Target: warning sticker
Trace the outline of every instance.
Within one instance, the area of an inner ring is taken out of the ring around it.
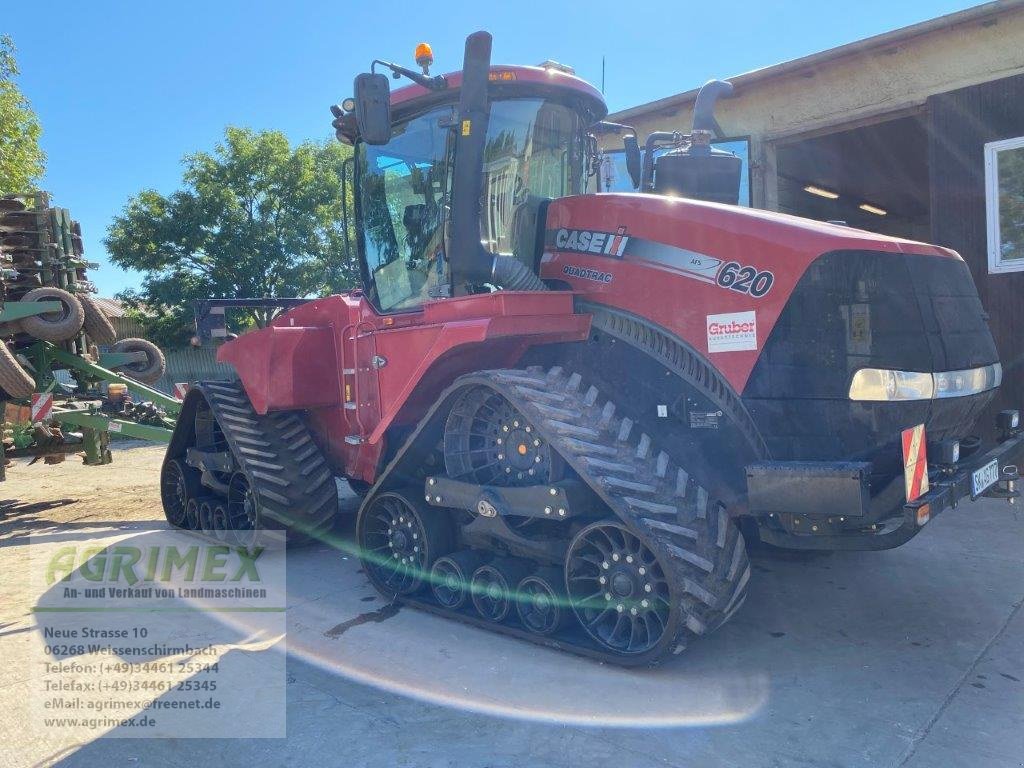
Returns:
[[[757,340],[756,315],[755,311],[711,315],[706,316],[708,353],[757,350]]]

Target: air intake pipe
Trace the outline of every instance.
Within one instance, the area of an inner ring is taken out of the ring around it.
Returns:
[[[482,31],[471,34],[466,41],[458,114],[456,155],[451,202],[452,211],[448,236],[448,248],[453,287],[456,295],[465,294],[470,287],[490,283],[508,290],[546,290],[545,283],[516,258],[490,253],[481,243],[480,211],[483,160],[489,120],[489,105],[488,88],[492,39],[489,33]]]

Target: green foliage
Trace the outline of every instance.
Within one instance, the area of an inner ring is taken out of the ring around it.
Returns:
[[[45,156],[39,145],[41,126],[28,101],[20,91],[14,81],[19,72],[14,56],[15,49],[10,36],[0,35],[0,195],[32,191],[35,187],[35,181],[42,175],[45,165]]]
[[[198,152],[184,158],[183,188],[167,196],[148,189],[135,195],[111,224],[105,243],[114,264],[144,272],[143,289],[119,297],[136,310],[155,342],[170,345],[184,344],[192,333],[192,302],[206,298],[318,296],[352,287],[358,279],[358,267],[348,256],[343,222],[341,168],[352,150],[332,140],[323,144],[307,142],[292,148],[283,133],[230,127],[212,153]],[[229,323],[236,332],[254,324],[262,328],[272,317],[267,310],[229,312]]]

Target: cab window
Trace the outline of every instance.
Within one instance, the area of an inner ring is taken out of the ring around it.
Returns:
[[[383,146],[357,145],[357,196],[362,224],[361,241],[370,298],[380,310],[387,312],[416,308],[431,298],[448,295],[449,275],[444,247],[444,214],[448,192],[451,145],[447,126],[452,109],[446,108],[428,113],[396,126],[390,141]]]

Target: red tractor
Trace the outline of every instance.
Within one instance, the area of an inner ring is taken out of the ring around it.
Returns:
[[[692,135],[654,134],[643,157],[632,134],[623,141],[637,193],[587,193],[601,162],[595,134],[626,128],[602,122],[607,109],[599,91],[559,67],[491,67],[489,34],[477,32],[467,40],[463,72],[431,77],[428,50],[418,57],[422,73],[377,60],[373,65],[414,83],[392,93],[384,73],[358,75],[354,98],[333,109],[338,137],[354,147],[351,215],[364,289],[298,304],[266,326],[222,345],[217,359],[235,366],[239,381],[199,383],[187,395],[163,468],[161,492],[170,523],[230,536],[261,527],[285,527],[314,538],[328,529],[337,512],[337,476],[363,495],[355,530],[365,572],[381,594],[437,613],[619,664],[652,663],[721,625],[743,605],[750,575],[746,542],[813,550],[889,548],[911,539],[930,518],[968,496],[1015,496],[1013,458],[1021,451],[1017,411],[1000,413],[1001,440],[985,446],[971,431],[1002,379],[1000,364],[975,287],[963,259],[948,249],[738,206],[739,159],[713,148],[713,101],[728,85],[715,82],[700,95]]]

